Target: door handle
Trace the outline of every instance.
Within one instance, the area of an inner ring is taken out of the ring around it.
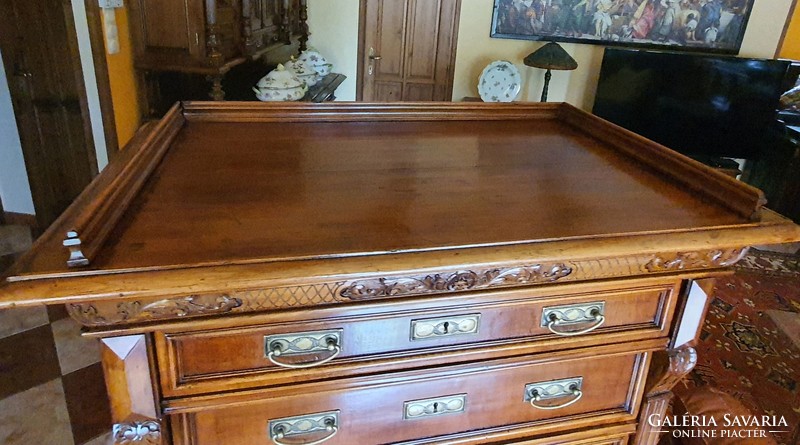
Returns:
[[[379,55],[377,55],[375,50],[374,47],[370,47],[368,53],[368,57],[371,61],[380,60],[383,58]]]
[[[32,78],[33,74],[27,70],[23,68],[23,64],[20,59],[14,62],[13,69],[13,77]]]
[[[14,64],[13,77],[18,77],[29,78],[33,76],[33,74],[23,68],[22,68],[21,64],[17,63]]]
[[[368,76],[372,76],[374,72],[374,62],[382,59],[381,55],[377,55],[376,56],[374,47],[370,47],[369,49],[368,56],[369,61],[368,72]]]

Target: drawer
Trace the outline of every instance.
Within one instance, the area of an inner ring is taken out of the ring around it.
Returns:
[[[505,444],[524,445],[552,445],[556,444],[561,445],[627,445],[628,439],[636,433],[636,424],[629,425],[594,428],[590,430],[576,433],[545,437],[540,437],[510,442],[501,442]],[[488,443],[486,442],[474,442],[477,443]]]
[[[670,283],[650,286],[595,292],[540,296],[518,291],[454,298],[446,306],[408,309],[402,304],[390,305],[385,312],[278,323],[260,326],[180,333],[161,333],[156,336],[163,391],[168,396],[281,384],[316,379],[328,375],[346,376],[425,365],[431,354],[441,363],[492,358],[480,352],[481,348],[506,346],[506,353],[520,354],[558,348],[648,338],[666,337],[674,306],[675,285]]]
[[[473,364],[366,377],[291,385],[285,387],[182,400],[168,401],[166,410],[173,420],[174,433],[194,445],[227,445],[312,442],[331,436],[325,443],[343,444],[396,443],[400,442],[437,443],[472,435],[491,437],[493,428],[511,439],[514,430],[538,431],[538,435],[554,435],[564,431],[603,424],[633,422],[649,361],[649,351],[663,346],[663,342],[651,341],[630,345],[616,345],[565,352],[487,361]]]
[[[456,443],[463,445],[479,444],[484,445],[511,445],[587,445],[626,445],[636,431],[636,423],[620,425],[602,426],[571,433],[531,437],[510,441],[499,438],[510,433],[506,431],[495,435],[500,437],[494,437],[490,434],[483,433],[472,440],[444,441],[438,441],[439,444],[446,443]],[[412,443],[421,445],[427,441],[416,441]]]

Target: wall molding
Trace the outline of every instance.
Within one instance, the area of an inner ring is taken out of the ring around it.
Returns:
[[[33,214],[29,214],[13,212],[9,212],[5,211],[2,216],[6,224],[13,225],[22,225],[30,227],[34,232],[38,227],[36,216]]]

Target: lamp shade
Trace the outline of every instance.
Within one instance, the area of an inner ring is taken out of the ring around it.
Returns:
[[[524,58],[524,64],[528,66],[544,69],[561,70],[573,70],[577,68],[578,64],[561,46],[554,42],[549,42]]]

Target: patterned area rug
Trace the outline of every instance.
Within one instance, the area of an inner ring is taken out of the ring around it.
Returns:
[[[733,395],[756,415],[784,416],[788,424],[788,431],[773,434],[780,444],[791,445],[800,444],[800,349],[791,337],[797,335],[797,331],[792,331],[793,323],[800,318],[800,256],[752,250],[747,256],[737,264],[735,275],[717,280],[717,288],[697,346],[698,363],[693,372],[674,390],[680,393],[698,386],[709,385]]]

